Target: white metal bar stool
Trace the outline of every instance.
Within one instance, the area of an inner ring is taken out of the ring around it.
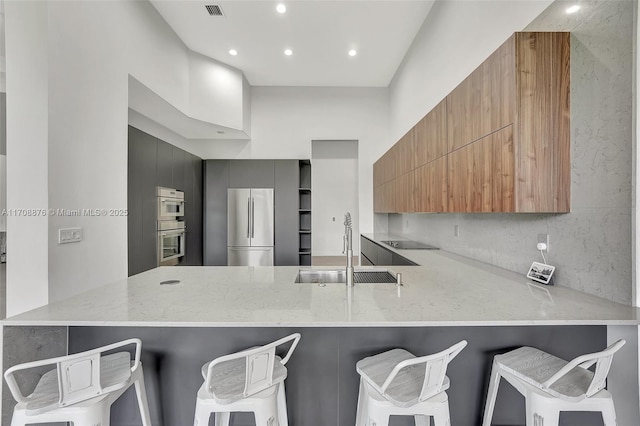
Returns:
[[[447,349],[432,355],[417,357],[404,349],[395,349],[360,360],[356,365],[356,370],[361,375],[356,420],[356,426],[387,426],[391,415],[414,415],[416,426],[428,426],[432,416],[436,426],[450,426],[450,419],[448,397],[445,391],[449,388],[450,382],[446,374],[448,364],[468,344],[464,340]]]
[[[526,426],[558,426],[560,411],[601,411],[605,426],[616,426],[616,419],[614,405],[611,394],[603,388],[612,362],[613,355],[625,344],[625,340],[619,340],[603,351],[580,356],[569,362],[532,347],[523,347],[494,357],[483,421],[483,426],[490,426],[493,414],[500,378],[504,378],[526,398]],[[595,373],[587,369],[595,364]]]
[[[229,426],[230,412],[254,412],[257,426],[288,426],[284,381],[287,376],[286,364],[294,351],[301,337],[299,333],[295,333],[264,346],[250,348],[246,350],[217,358],[202,367],[202,374],[205,379],[198,392],[195,413],[194,426],[208,426],[211,413],[215,413],[215,426]],[[291,345],[285,357],[281,359],[275,353],[275,348],[291,341]]]
[[[108,426],[110,422],[110,406],[133,384],[135,388],[143,426],[151,426],[144,382],[142,366],[140,362],[141,344],[140,339],[131,339],[76,354],[21,364],[10,368],[4,374],[5,379],[14,398],[18,403],[14,409],[11,426],[23,426],[27,424],[62,422],[72,422],[74,426]],[[17,372],[55,364],[55,368],[48,371],[42,376],[31,394],[27,396],[23,395],[16,381]],[[126,351],[100,356],[105,352],[114,350],[129,345],[136,345],[134,361],[130,359],[130,354]]]

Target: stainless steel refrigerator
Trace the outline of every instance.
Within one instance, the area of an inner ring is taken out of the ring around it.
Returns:
[[[274,262],[274,189],[252,189],[228,189],[227,242],[227,266],[273,266]]]

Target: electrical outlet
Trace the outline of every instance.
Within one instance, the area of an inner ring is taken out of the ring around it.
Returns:
[[[454,225],[454,237],[459,237],[459,225],[455,224],[457,225]]]
[[[538,234],[537,242],[546,244],[546,250],[543,251],[549,252],[549,246],[550,248],[549,241],[549,234]]]
[[[82,241],[83,237],[82,228],[76,227],[78,228],[73,228],[59,229],[59,244],[73,243]]]

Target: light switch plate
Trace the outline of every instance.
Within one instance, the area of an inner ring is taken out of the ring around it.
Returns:
[[[71,228],[59,229],[59,244],[75,243],[82,241],[83,237],[82,228],[79,227],[75,228]]]

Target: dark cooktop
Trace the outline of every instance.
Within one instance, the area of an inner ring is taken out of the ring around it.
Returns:
[[[400,241],[392,240],[383,240],[382,242],[394,248],[401,249],[415,249],[432,250],[436,250],[439,248],[419,242],[407,240],[398,240]]]

